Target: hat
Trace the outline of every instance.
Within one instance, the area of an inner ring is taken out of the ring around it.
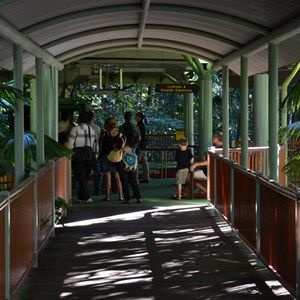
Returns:
[[[58,133],[64,132],[68,130],[69,124],[69,120],[63,121],[64,120],[60,121],[59,120],[58,129]]]

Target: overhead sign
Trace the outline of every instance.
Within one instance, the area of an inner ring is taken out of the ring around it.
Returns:
[[[198,85],[184,84],[156,84],[155,86],[155,90],[156,92],[165,93],[194,93],[199,91],[199,87]]]

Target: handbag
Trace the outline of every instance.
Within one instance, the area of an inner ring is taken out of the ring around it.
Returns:
[[[125,146],[126,142],[126,137],[124,136],[120,136],[121,141],[121,145],[120,149],[116,148],[116,144],[115,143],[114,149],[111,150],[108,155],[108,160],[114,163],[116,163],[122,161],[123,155],[123,150]]]
[[[72,160],[75,162],[93,162],[95,156],[93,150],[90,146],[85,146],[83,147],[76,147],[73,149],[74,155],[73,153]]]

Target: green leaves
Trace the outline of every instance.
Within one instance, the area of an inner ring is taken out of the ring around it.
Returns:
[[[5,83],[1,83],[0,81],[0,106],[4,107],[5,108],[10,109],[15,106],[15,99],[23,99],[25,98],[25,94],[20,90],[16,88]]]
[[[285,99],[283,101],[280,106],[281,110],[286,104],[287,107],[292,109],[293,112],[295,112],[299,110],[300,108],[300,79],[292,88],[289,92]]]
[[[286,127],[282,128],[280,128],[278,134],[280,142],[282,143],[288,140],[294,141],[299,140],[300,136],[300,122],[296,122],[291,124]]]

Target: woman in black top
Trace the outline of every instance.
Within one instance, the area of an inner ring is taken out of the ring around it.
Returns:
[[[110,201],[109,195],[110,197],[111,185],[111,175],[113,174],[118,191],[120,200],[123,200],[122,191],[122,187],[119,175],[116,169],[116,165],[108,160],[108,155],[111,150],[114,149],[114,145],[118,142],[120,135],[119,131],[116,129],[117,121],[113,118],[108,118],[105,122],[105,130],[102,135],[100,142],[100,169],[104,176],[106,187],[105,198],[102,199],[102,201]]]

